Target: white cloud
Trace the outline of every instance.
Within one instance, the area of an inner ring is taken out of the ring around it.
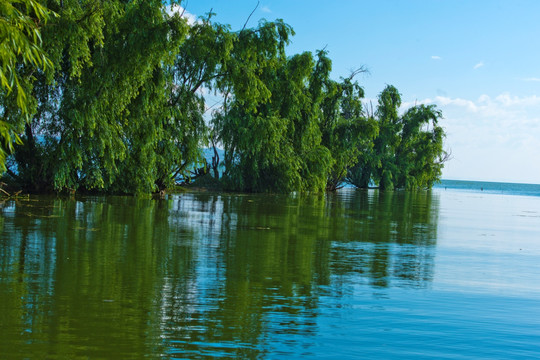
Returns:
[[[455,106],[467,109],[467,110],[475,113],[479,110],[478,109],[477,105],[472,101],[464,99],[456,98],[445,97],[441,96],[436,96],[434,102],[443,106]]]
[[[529,78],[524,78],[523,81],[532,82],[540,82],[540,78],[535,77],[531,77]]]
[[[540,167],[530,160],[540,158],[540,95],[516,96],[509,93],[502,93],[496,96],[482,95],[475,99],[444,96],[402,102],[400,113],[413,106],[434,104],[442,111],[443,117],[439,123],[446,131],[445,148],[452,150],[452,159],[444,165],[443,178],[452,179],[540,183]],[[371,99],[374,109],[378,100]]]
[[[540,112],[540,96],[535,95],[522,97],[513,96],[508,93],[504,93],[495,97],[491,97],[487,95],[481,95],[477,100],[471,100],[459,98],[454,98],[442,96],[437,96],[433,99],[425,99],[420,102],[426,104],[433,103],[441,107],[445,107],[454,111],[465,111],[476,117],[476,119],[491,119],[492,122],[499,121],[517,119],[524,116],[528,118]]]
[[[442,110],[444,118],[441,122],[447,133],[446,146],[452,150],[453,160],[446,164],[443,174],[443,178],[540,183],[540,166],[534,166],[530,159],[540,158],[540,96],[535,95],[519,97],[505,92],[497,96],[483,95],[473,100],[469,99],[438,96],[432,99],[426,99],[416,102],[424,104],[435,104]],[[407,103],[403,106],[411,106],[415,103]]]
[[[266,13],[272,13],[271,9],[267,6],[263,6],[261,9],[261,11],[265,12]]]
[[[171,16],[175,14],[177,14],[181,16],[186,19],[187,19],[188,24],[191,25],[196,24],[197,20],[196,16],[192,14],[185,10],[186,9],[181,6],[176,4],[174,4],[168,9],[167,13]]]
[[[522,106],[527,107],[540,105],[540,97],[536,95],[526,97],[522,97],[512,96],[508,93],[503,94],[499,95],[494,99],[499,103],[507,107],[518,106]]]
[[[442,60],[442,57],[434,55],[430,57],[432,58],[430,59],[437,60]]]
[[[482,62],[477,63],[474,67],[474,69],[478,69],[484,66],[485,65],[484,62],[480,61]]]

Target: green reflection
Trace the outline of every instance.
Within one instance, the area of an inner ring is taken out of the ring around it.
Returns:
[[[3,230],[0,242],[0,353],[9,358],[107,358],[176,357],[199,358],[226,357],[261,358],[280,350],[276,336],[286,333],[290,340],[301,336],[305,345],[318,334],[317,317],[319,308],[361,286],[373,291],[390,286],[426,287],[432,277],[438,215],[438,198],[428,192],[407,193],[370,191],[346,191],[321,197],[304,197],[199,193],[181,195],[158,201],[121,197],[69,200],[41,197],[3,204]]]

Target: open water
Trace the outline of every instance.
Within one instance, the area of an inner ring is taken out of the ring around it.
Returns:
[[[0,204],[0,359],[204,359],[227,358],[264,359],[362,359],[540,359],[540,198],[534,185],[513,191],[512,186],[444,182],[431,191],[413,193],[345,190],[320,197],[191,193],[170,196],[165,200],[145,200],[127,197],[90,197],[71,199],[38,196]]]

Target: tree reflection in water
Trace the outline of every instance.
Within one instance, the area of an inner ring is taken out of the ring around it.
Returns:
[[[438,219],[438,197],[428,192],[382,192],[371,191],[344,191],[323,196],[245,195],[200,193],[188,193],[157,201],[123,197],[85,198],[76,201],[42,197],[4,204],[0,250],[0,352],[10,357],[34,357],[48,354],[50,358],[78,358],[95,357],[120,358],[150,356],[201,358],[222,357],[259,358],[297,348],[298,355],[313,344],[318,331],[317,319],[322,307],[340,306],[342,296],[351,297],[358,291],[380,294],[386,287],[427,287],[432,279]]]

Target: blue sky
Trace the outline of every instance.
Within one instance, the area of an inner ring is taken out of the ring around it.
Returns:
[[[280,18],[293,27],[296,33],[288,50],[290,54],[326,48],[333,61],[333,77],[348,76],[351,70],[363,65],[369,69],[370,74],[356,78],[365,89],[367,101],[374,100],[387,83],[399,88],[406,106],[422,103],[436,104],[443,112],[442,124],[447,133],[446,147],[452,151],[452,159],[445,166],[443,178],[454,179],[540,183],[540,0],[489,1],[473,0],[376,1],[344,0],[327,1],[311,0],[262,0],[247,25],[255,27],[260,19],[272,20]],[[192,0],[183,4],[191,15],[200,16],[212,9],[217,14],[215,21],[230,24],[235,31],[241,28],[258,1],[248,0]]]

